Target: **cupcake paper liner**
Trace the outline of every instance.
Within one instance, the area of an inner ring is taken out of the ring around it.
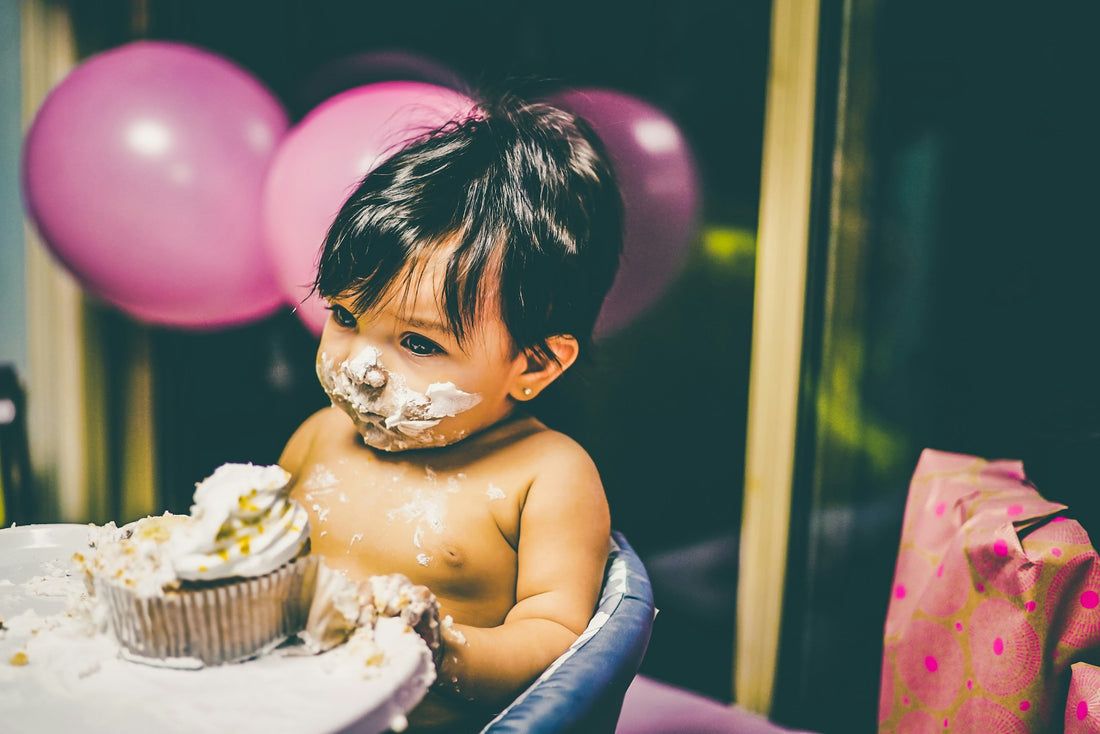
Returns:
[[[320,558],[306,555],[264,576],[222,582],[208,587],[170,590],[159,596],[143,598],[124,585],[100,578],[95,579],[95,592],[106,601],[109,623],[126,656],[137,661],[165,667],[196,667],[243,661],[261,654],[277,646],[304,627]]]

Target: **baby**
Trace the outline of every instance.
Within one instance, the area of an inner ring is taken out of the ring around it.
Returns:
[[[398,572],[431,590],[455,624],[444,627],[438,683],[410,717],[414,728],[475,729],[522,690],[580,635],[595,610],[609,547],[609,511],[597,468],[581,446],[530,416],[524,408],[587,352],[595,319],[616,272],[621,246],[621,203],[604,151],[584,121],[554,107],[505,98],[481,103],[472,118],[449,125],[403,148],[366,177],[339,212],[325,239],[315,286],[332,311],[318,348],[317,373],[333,405],[311,416],[290,438],[279,463],[294,475],[292,495],[311,511],[312,549],[354,579]]]

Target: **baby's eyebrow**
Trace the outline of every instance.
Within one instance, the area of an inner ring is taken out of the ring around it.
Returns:
[[[432,330],[440,332],[450,333],[451,329],[445,324],[437,320],[425,319],[414,317],[407,318],[405,317],[399,317],[401,321],[413,328],[428,330]]]

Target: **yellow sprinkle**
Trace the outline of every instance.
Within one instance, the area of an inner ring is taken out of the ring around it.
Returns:
[[[228,550],[224,549],[220,549],[217,551],[217,555],[221,560],[226,561],[228,560]]]
[[[12,666],[24,666],[28,664],[29,660],[27,654],[23,651],[18,651],[12,655],[9,661]]]
[[[208,569],[206,566],[199,566],[198,568],[199,572],[205,573]]]
[[[168,540],[170,536],[170,532],[166,527],[158,526],[146,533],[146,537],[153,540],[162,542]]]
[[[250,540],[249,536],[245,536],[240,539],[239,544],[239,550],[242,555],[248,555],[250,552]]]

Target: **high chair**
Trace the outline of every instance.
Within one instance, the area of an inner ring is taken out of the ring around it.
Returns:
[[[597,734],[614,732],[627,689],[637,673],[650,638],[655,612],[650,581],[641,560],[620,533],[612,532],[613,542],[598,607],[585,632],[533,683],[483,729],[481,734],[543,734],[571,732]]]

